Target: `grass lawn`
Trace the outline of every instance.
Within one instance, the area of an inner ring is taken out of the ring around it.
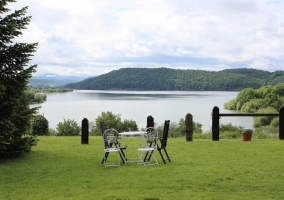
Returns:
[[[75,199],[124,200],[128,199],[141,200],[148,198],[157,198],[161,200],[170,199],[255,199],[284,199],[284,141],[276,139],[254,139],[250,142],[244,142],[239,139],[235,139],[215,141],[200,139],[196,139],[192,142],[185,142],[185,138],[169,138],[167,149],[172,161],[164,165],[158,153],[157,155],[160,165],[146,167],[132,163],[128,163],[119,167],[112,167],[106,168],[101,163],[103,155],[103,145],[102,138],[97,136],[90,136],[88,145],[81,145],[81,137],[51,137],[39,137],[39,144],[32,148],[32,152],[13,160],[0,160],[0,199],[26,200],[31,199]],[[129,148],[128,152],[137,157],[137,141],[132,138],[128,144]]]

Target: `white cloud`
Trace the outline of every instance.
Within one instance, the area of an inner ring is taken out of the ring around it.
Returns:
[[[20,8],[24,6],[29,6],[28,14],[34,16],[31,24],[19,40],[25,42],[39,42],[38,50],[32,62],[39,63],[37,73],[55,72],[61,75],[74,75],[78,74],[97,75],[112,70],[124,67],[162,67],[213,70],[221,70],[226,68],[247,67],[269,70],[283,70],[284,26],[284,2],[279,0],[214,0],[204,0],[200,1],[192,0],[154,0],[150,1],[144,0],[110,0],[106,1],[96,0],[84,0],[80,1],[74,0],[26,0],[11,4],[11,8]]]

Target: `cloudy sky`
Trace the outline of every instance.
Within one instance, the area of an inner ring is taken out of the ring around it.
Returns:
[[[40,75],[52,73],[69,76],[93,76],[103,74],[116,69],[127,67],[140,67],[155,68],[164,67],[176,69],[197,69],[211,71],[217,71],[234,68],[251,68],[269,71],[284,70],[284,0],[79,0],[18,0],[18,2],[9,4],[9,8],[13,10],[28,6],[28,15],[32,16],[32,22],[17,41],[32,43],[39,41],[39,45],[31,64],[38,64],[36,75]]]

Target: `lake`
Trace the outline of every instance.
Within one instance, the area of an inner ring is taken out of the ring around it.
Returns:
[[[110,111],[115,114],[120,114],[122,121],[125,119],[137,121],[136,122],[139,128],[146,127],[146,116],[153,115],[155,123],[159,125],[163,124],[164,120],[170,120],[178,123],[181,118],[185,118],[186,114],[189,113],[193,115],[193,121],[201,123],[203,131],[211,130],[211,126],[212,122],[211,117],[211,113],[214,106],[218,106],[220,110],[220,113],[235,113],[234,111],[226,110],[223,107],[224,103],[236,97],[239,92],[211,91],[109,91],[87,90],[76,90],[76,91],[64,93],[47,93],[47,101],[41,104],[34,104],[30,107],[41,106],[39,113],[44,115],[48,120],[50,128],[56,128],[56,125],[64,119],[73,119],[81,125],[81,121],[86,117],[90,122],[95,120],[102,112]],[[253,124],[253,117],[222,117],[219,123],[231,123],[234,125],[244,126],[246,128],[252,128]]]

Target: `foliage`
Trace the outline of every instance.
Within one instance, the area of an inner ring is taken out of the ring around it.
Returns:
[[[135,121],[131,120],[124,120],[121,124],[119,128],[120,128],[121,131],[137,131],[138,129],[138,127]]]
[[[181,137],[185,136],[186,132],[186,128],[185,121],[182,117],[178,123],[174,122],[170,122],[168,137],[172,137],[176,138],[177,137]],[[197,122],[193,122],[193,133],[195,134],[202,133],[202,124],[201,124]],[[158,132],[160,136],[163,132],[164,124],[160,124],[155,128]],[[144,130],[143,128],[142,130]]]
[[[102,135],[100,124],[100,122],[104,121],[105,127],[106,129],[113,128],[117,130],[118,132],[129,131],[129,130],[136,131],[138,130],[138,127],[135,121],[131,120],[124,120],[122,123],[121,120],[120,114],[113,114],[112,112],[108,111],[106,112],[102,112],[95,120],[95,127],[92,123],[91,128],[91,135]]]
[[[48,135],[49,128],[49,124],[48,120],[43,116],[45,115],[42,115],[38,114],[33,117],[32,130],[32,134],[35,135],[41,136],[42,135]]]
[[[253,134],[253,130],[251,129],[245,129],[240,132],[243,134]]]
[[[213,71],[193,70],[186,70],[163,68],[155,68],[151,69],[147,68],[123,68],[121,69],[112,71],[106,74],[91,78],[86,79],[82,81],[66,85],[66,87],[74,89],[101,90],[147,90],[149,91],[154,90],[158,91],[169,90],[200,91],[239,91],[245,88],[257,88],[269,84],[274,85],[284,82],[284,75],[281,70],[277,75],[278,79],[275,79],[275,73],[253,69],[245,69],[225,70],[217,72]]]
[[[25,16],[28,8],[26,7],[12,12],[6,7],[8,3],[15,2],[14,0],[2,0],[0,4],[0,83],[0,132],[0,157],[15,157],[20,155],[25,152],[29,152],[32,146],[36,145],[37,141],[35,137],[29,135],[30,133],[32,116],[36,113],[37,108],[29,108],[29,101],[26,95],[27,83],[29,78],[31,78],[33,71],[34,73],[37,65],[28,66],[31,57],[36,50],[37,44],[15,43],[13,40],[22,34],[22,29],[26,29],[31,20],[31,16]]]
[[[237,126],[233,125],[230,123],[221,123],[219,127],[219,131],[220,133],[219,138],[222,139],[234,139],[242,137],[240,135],[241,132],[244,128],[241,126]],[[212,135],[211,131],[210,134]]]
[[[243,127],[241,126],[235,126],[230,123],[221,123],[219,127],[219,131],[220,133],[228,131],[229,132],[236,132],[240,133],[243,129]]]
[[[270,125],[272,121],[273,120],[274,120],[273,124],[276,125],[275,122],[277,122],[275,117],[269,116],[258,116],[253,118],[254,122],[254,126],[256,127]],[[259,109],[256,113],[277,113],[277,112],[274,108],[270,107],[266,107],[268,108],[263,108]],[[278,117],[277,117],[278,119],[280,118]]]
[[[224,105],[225,108],[231,110],[236,110],[248,113],[273,113],[277,114],[279,112],[280,108],[284,106],[284,84],[279,84],[274,86],[270,85],[261,87],[257,89],[249,88],[244,89],[238,94],[236,98],[229,101]],[[270,125],[275,127],[279,125],[279,121],[276,117],[262,116],[260,117],[254,117],[254,128],[258,128],[262,126]]]
[[[58,93],[65,92],[69,92],[73,91],[73,89],[62,87],[42,87],[38,88],[30,88],[31,91],[38,93]]]
[[[241,131],[245,128],[241,126],[237,126],[230,124],[232,123],[221,123],[219,127],[219,133],[220,131],[219,138],[222,139],[232,139],[241,138]],[[194,138],[197,139],[212,139],[212,133],[213,132],[209,131],[201,134],[194,134]]]
[[[44,103],[42,102],[46,101],[46,95],[44,94],[36,93],[35,91],[28,89],[26,92],[26,94],[28,98],[30,103]]]
[[[65,120],[64,118],[64,122],[60,122],[58,123],[56,128],[57,132],[57,135],[60,136],[78,136],[80,132],[81,129],[79,125],[76,121],[69,119]]]
[[[48,136],[57,136],[57,133],[55,129],[49,128],[48,132]]]

